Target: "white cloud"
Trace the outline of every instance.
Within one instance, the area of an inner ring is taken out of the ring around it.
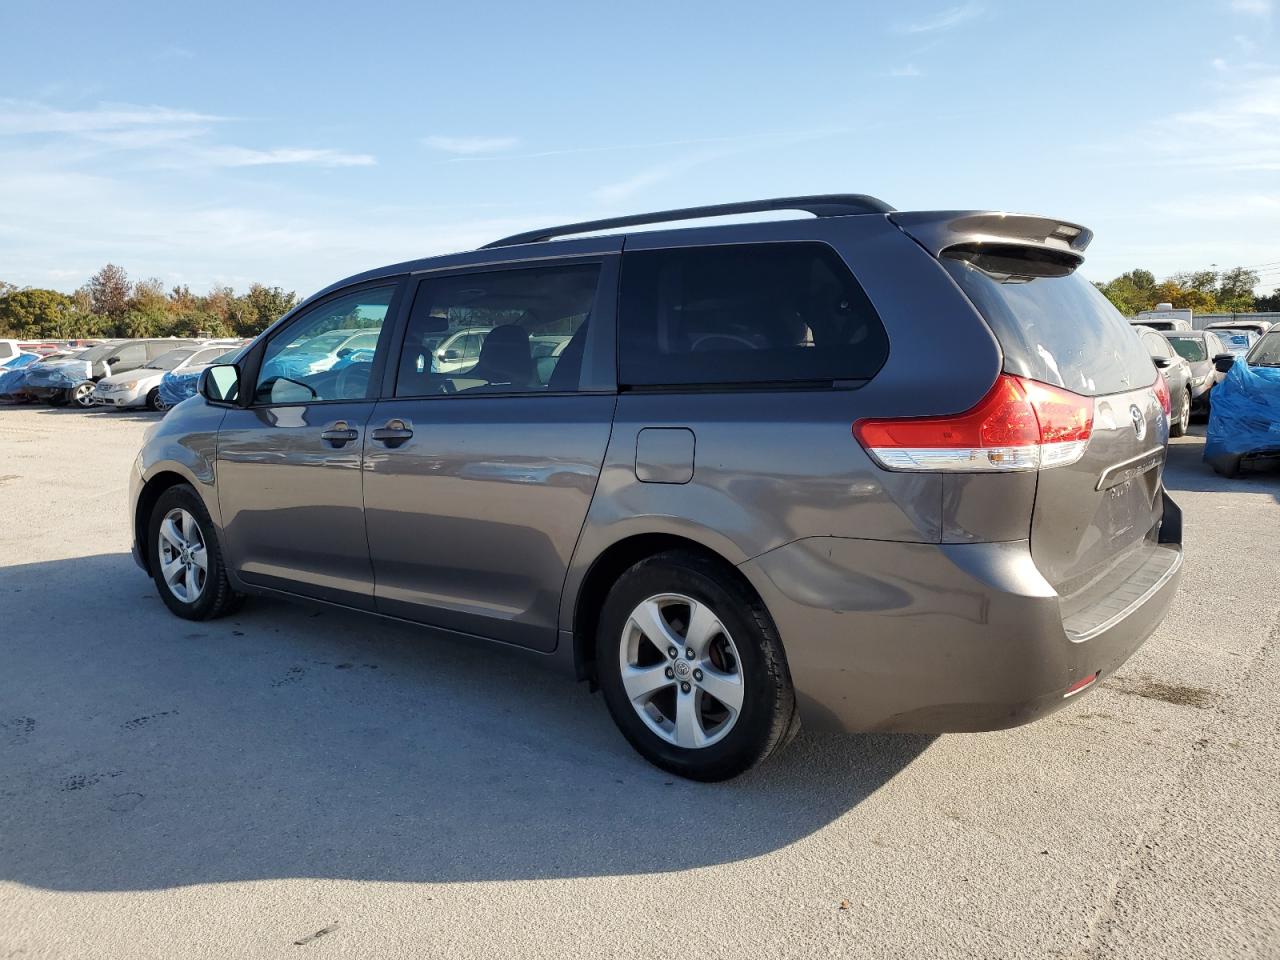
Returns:
[[[435,135],[422,138],[423,144],[433,149],[449,153],[467,156],[481,154],[498,153],[512,149],[520,143],[516,137],[449,136]]]
[[[892,68],[889,72],[889,76],[899,78],[913,78],[923,76],[923,72],[912,63],[905,64],[907,65]]]
[[[902,25],[896,28],[898,32],[911,34],[928,33],[949,30],[982,15],[985,9],[981,3],[967,3],[946,8],[933,15],[922,20]]]
[[[1231,0],[1231,9],[1236,12],[1248,15],[1266,17],[1270,15],[1272,7],[1271,0]]]
[[[1234,171],[1280,171],[1280,72],[1253,64],[1241,69],[1224,72],[1227,77],[1220,86],[1223,92],[1216,101],[1203,108],[1177,114],[1153,126],[1149,134],[1149,151],[1167,164],[1198,166]]]
[[[304,164],[327,167],[371,166],[377,164],[374,155],[363,153],[349,153],[333,149],[315,148],[276,148],[263,150],[234,146],[215,146],[184,152],[178,156],[199,160],[211,166],[236,167],[297,164]]]
[[[43,104],[0,98],[0,135],[75,134],[112,131],[144,127],[176,128],[210,124],[227,119],[218,116],[157,106],[142,106],[123,104],[103,104],[88,110],[60,110]]]

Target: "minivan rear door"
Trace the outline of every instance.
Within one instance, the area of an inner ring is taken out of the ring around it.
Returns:
[[[1175,562],[1169,551],[1158,549],[1158,527],[1163,514],[1162,477],[1169,426],[1155,386],[1158,375],[1138,335],[1103,295],[1078,273],[1070,260],[988,243],[943,251],[941,262],[991,326],[1001,344],[1006,372],[1059,386],[1093,400],[1093,431],[1083,454],[1075,463],[1044,468],[1039,471],[1030,535],[1032,555],[1040,571],[1061,596],[1068,632],[1088,633],[1094,618],[1116,610],[1117,597],[1133,599]]]

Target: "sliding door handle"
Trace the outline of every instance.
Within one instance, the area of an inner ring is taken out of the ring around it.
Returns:
[[[381,442],[390,447],[396,447],[405,442],[413,436],[413,431],[409,423],[399,418],[395,418],[388,421],[383,427],[375,428],[370,435],[373,440]]]

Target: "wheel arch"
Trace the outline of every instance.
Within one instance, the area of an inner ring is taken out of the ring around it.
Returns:
[[[573,669],[578,679],[595,681],[595,637],[599,621],[609,589],[627,569],[646,558],[669,551],[679,550],[701,556],[713,561],[763,603],[763,599],[752,583],[738,567],[719,551],[695,539],[672,533],[652,532],[632,534],[617,540],[599,552],[587,569],[573,597],[571,627]]]
[[[133,528],[135,542],[138,546],[139,557],[147,573],[151,575],[150,552],[148,548],[148,529],[150,516],[155,505],[164,492],[178,485],[196,486],[190,478],[173,469],[162,469],[146,480],[140,491],[134,507]]]

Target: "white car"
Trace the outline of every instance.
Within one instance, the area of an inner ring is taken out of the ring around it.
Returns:
[[[159,356],[144,367],[104,377],[95,385],[93,397],[95,405],[123,408],[144,407],[159,411],[166,410],[168,405],[160,393],[159,386],[165,374],[207,364],[226,353],[228,348],[225,342],[176,348]]]

